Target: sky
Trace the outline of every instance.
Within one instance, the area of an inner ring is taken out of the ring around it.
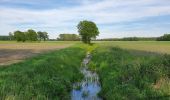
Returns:
[[[33,29],[37,31],[44,31],[48,32],[51,39],[55,39],[59,34],[64,33],[74,33],[78,34],[76,25],[83,20],[87,20],[95,22],[99,28],[100,34],[97,38],[111,38],[132,37],[136,36],[143,37],[155,37],[160,36],[166,33],[170,33],[170,0],[0,0],[0,35],[8,35],[9,32],[13,32],[17,30],[25,31],[29,29]]]

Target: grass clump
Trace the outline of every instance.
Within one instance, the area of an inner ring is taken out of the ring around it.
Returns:
[[[80,73],[79,68],[81,64],[82,59],[85,57],[85,50],[78,48],[73,47],[75,48],[68,48],[60,50],[45,54],[42,54],[36,57],[32,58],[20,63],[2,67],[1,65],[0,70],[0,99],[3,100],[7,99],[18,100],[47,100],[65,100],[70,99],[70,92],[72,88],[72,84],[77,81],[79,81],[82,79],[83,75]]]
[[[100,78],[102,89],[99,95],[108,100],[129,100],[148,99],[152,99],[156,100],[159,99],[164,100],[169,99],[170,95],[170,84],[167,84],[170,79],[170,74],[169,76],[170,70],[170,56],[168,55],[165,56],[161,55],[152,54],[148,55],[148,53],[137,51],[134,53],[130,51],[117,48],[109,47],[110,46],[105,47],[103,46],[98,48],[91,54],[93,55],[92,59],[90,63],[90,69],[95,70],[98,72]],[[164,82],[160,84],[160,81]]]

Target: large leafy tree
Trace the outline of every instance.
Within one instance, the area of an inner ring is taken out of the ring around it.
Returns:
[[[48,38],[48,33],[47,32],[43,32],[39,31],[38,33],[37,31],[38,37],[38,39],[41,40],[43,39],[45,42]]]
[[[91,21],[83,20],[85,21],[80,21],[77,27],[78,29],[79,35],[80,35],[83,42],[86,43],[90,44],[90,42],[92,38],[97,38],[95,37],[99,35],[99,31],[95,23]]]
[[[33,41],[37,41],[37,35],[36,31],[35,31],[31,29],[30,29],[24,34],[26,34],[27,40]]]
[[[14,34],[14,38],[18,41],[26,42],[24,41],[26,41],[26,37],[24,33],[24,32],[19,31],[15,31]]]
[[[80,40],[79,35],[75,34],[60,34],[58,38],[58,40],[67,41],[75,41]]]

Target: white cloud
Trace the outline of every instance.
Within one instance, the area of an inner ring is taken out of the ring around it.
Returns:
[[[13,9],[13,8],[0,7],[0,13],[1,11],[0,20],[0,24],[1,28],[2,26],[4,27],[0,29],[1,34],[7,34],[7,31],[13,31],[19,29],[24,29],[33,28],[39,30],[47,30],[54,34],[50,34],[51,38],[59,32],[76,32],[76,25],[80,20],[84,20],[85,19],[95,21],[98,25],[105,24],[117,23],[122,22],[140,20],[138,19],[154,16],[166,15],[170,15],[170,1],[168,0],[115,0],[104,0],[100,1],[96,0],[95,1],[86,0],[88,1],[84,0],[83,1],[80,6],[70,7],[66,7],[53,9],[43,10],[29,9],[17,8]],[[105,26],[100,28],[101,32],[102,33],[100,37],[105,35],[105,31],[103,31],[107,29],[107,26]],[[23,24],[23,26],[17,24],[21,24],[23,23],[34,23],[31,25],[27,25]],[[29,1],[28,2],[27,0],[22,2],[26,3],[34,3],[33,0]],[[108,33],[114,33],[112,29],[108,29],[110,30],[107,30]],[[13,2],[21,2],[20,0],[16,0]],[[12,2],[13,1],[7,0],[2,0],[4,1],[8,1]],[[142,31],[145,32],[145,30]]]

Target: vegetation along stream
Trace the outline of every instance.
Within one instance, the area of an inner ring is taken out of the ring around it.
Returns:
[[[99,80],[98,74],[95,72],[91,72],[93,71],[88,70],[88,66],[87,65],[89,62],[91,58],[91,54],[90,56],[89,52],[83,61],[81,69],[80,69],[82,74],[84,75],[84,79],[80,82],[78,82],[74,84],[73,85],[73,89],[71,93],[72,97],[71,96],[72,100],[103,100],[99,97],[97,96],[99,95],[97,95],[101,89],[101,86]]]

